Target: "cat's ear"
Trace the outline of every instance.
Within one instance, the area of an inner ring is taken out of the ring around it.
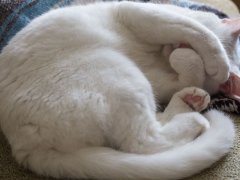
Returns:
[[[222,20],[223,23],[227,25],[229,30],[230,30],[232,36],[236,37],[237,38],[240,34],[240,16],[239,18],[225,19]]]

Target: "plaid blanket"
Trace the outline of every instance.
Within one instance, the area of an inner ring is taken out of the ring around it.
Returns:
[[[28,24],[31,20],[53,8],[67,6],[73,3],[78,3],[83,4],[100,1],[112,1],[110,0],[0,0],[0,53],[2,49],[15,34]],[[168,3],[177,5],[183,7],[192,9],[197,10],[212,12],[216,14],[221,18],[226,18],[227,16],[226,14],[212,7],[204,5],[205,4],[196,3],[186,0],[131,0],[134,1],[148,2],[159,3]],[[240,114],[240,102],[222,95],[216,95],[212,97],[212,99],[209,108],[212,108],[234,113]]]
[[[16,33],[28,24],[31,20],[47,11],[55,6],[61,6],[68,5],[70,4],[72,0],[1,0],[0,3],[0,51]]]

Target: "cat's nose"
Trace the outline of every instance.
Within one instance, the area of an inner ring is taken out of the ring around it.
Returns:
[[[238,74],[231,72],[228,80],[224,83],[220,85],[219,90],[225,94],[227,95],[234,96],[240,96],[240,76]]]

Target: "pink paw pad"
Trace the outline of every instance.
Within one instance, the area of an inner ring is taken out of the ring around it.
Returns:
[[[198,111],[202,111],[205,107],[205,99],[207,95],[205,96],[195,95],[191,94],[187,94],[183,99],[184,102],[190,106],[193,110]]]

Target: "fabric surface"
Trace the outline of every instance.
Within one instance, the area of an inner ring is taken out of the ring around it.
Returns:
[[[2,1],[0,0],[0,51],[3,46],[22,28],[27,24],[34,18],[38,16],[52,8],[69,4],[75,2],[84,4],[101,0],[4,0]],[[240,125],[240,117],[234,116],[237,131],[236,135],[235,146],[230,154],[208,170],[205,171],[189,179],[190,180],[236,180],[240,179],[240,131],[239,133]],[[0,180],[39,180],[52,179],[40,177],[23,168],[19,166],[11,156],[10,148],[6,140],[0,131]],[[218,0],[218,7],[223,10],[227,9],[226,10],[232,14],[236,14],[237,12],[236,7],[228,0],[222,0],[221,3]],[[230,103],[226,101],[226,97],[219,96],[215,100],[219,103],[214,102],[215,108],[219,108],[223,110],[227,107],[227,112],[232,110],[229,105],[225,106],[225,105]],[[188,2],[184,0],[180,1],[176,0],[172,0],[182,6],[189,6]],[[161,1],[168,1],[166,0],[149,0],[156,3]],[[204,0],[204,2],[209,2],[210,4],[214,2],[213,0]]]
[[[15,34],[29,23],[31,20],[47,11],[52,8],[58,6],[62,6],[70,4],[73,0],[2,0],[4,1],[0,1],[0,51]]]

